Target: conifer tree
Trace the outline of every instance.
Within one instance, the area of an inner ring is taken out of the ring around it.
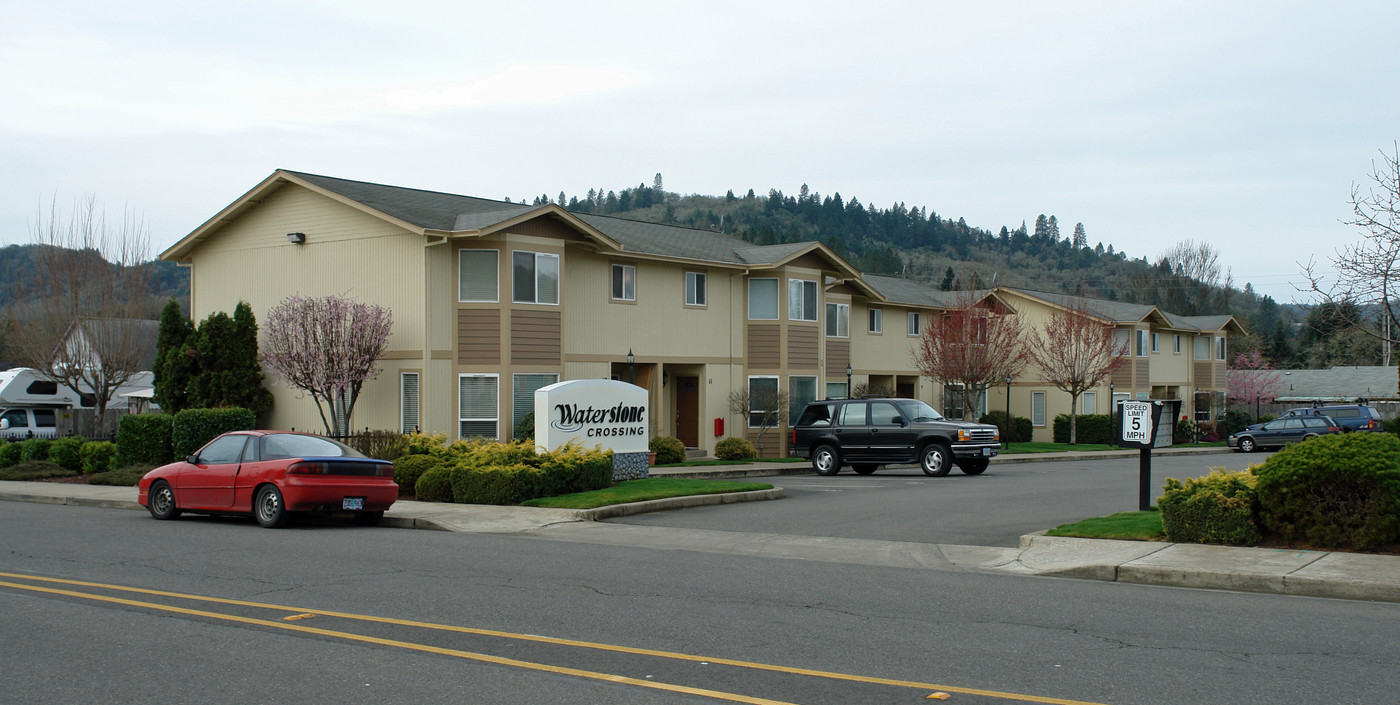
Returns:
[[[153,401],[169,414],[188,408],[188,390],[193,370],[193,358],[186,354],[186,347],[195,329],[190,320],[183,315],[179,302],[172,296],[163,309],[158,330],[156,357],[153,367],[154,383]]]

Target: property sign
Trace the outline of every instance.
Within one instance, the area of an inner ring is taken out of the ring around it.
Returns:
[[[561,382],[538,389],[535,393],[535,446],[545,450],[553,450],[575,438],[588,448],[599,445],[616,453],[646,453],[649,449],[649,398],[647,390],[625,382],[589,379]]]

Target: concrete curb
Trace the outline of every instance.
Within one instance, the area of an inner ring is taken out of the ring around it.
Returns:
[[[581,519],[589,521],[691,507],[717,505],[744,502],[774,500],[784,498],[785,493],[782,487],[775,487],[771,489],[701,495],[695,495],[613,505],[586,510],[580,510],[579,515]]]
[[[59,505],[136,510],[145,511],[145,507],[134,501],[84,497],[73,497],[17,493],[0,493],[0,501],[13,501]]]

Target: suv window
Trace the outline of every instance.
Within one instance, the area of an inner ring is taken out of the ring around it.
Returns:
[[[1354,418],[1360,416],[1360,412],[1358,407],[1338,407],[1329,409],[1319,409],[1318,412],[1331,416],[1341,418]]]
[[[798,426],[812,426],[825,427],[831,425],[831,405],[827,404],[810,404],[804,411],[797,423]]]
[[[893,403],[887,402],[873,402],[870,404],[871,412],[871,425],[876,426],[904,426],[903,418],[898,409]]]
[[[1304,426],[1311,428],[1327,428],[1330,424],[1328,419],[1324,417],[1308,417],[1302,419]]]
[[[843,405],[839,413],[838,424],[842,426],[865,426],[867,417],[866,412],[868,405],[866,402],[850,402]]]

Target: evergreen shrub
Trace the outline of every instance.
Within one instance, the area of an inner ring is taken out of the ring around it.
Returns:
[[[438,466],[424,472],[418,479],[415,485],[414,492],[415,498],[420,501],[435,502],[451,502],[453,498],[451,475],[451,468],[443,466]]]
[[[513,433],[513,437],[515,441],[532,440],[535,435],[535,419],[533,411],[529,411],[515,427]]]
[[[46,438],[31,438],[20,442],[20,456],[21,462],[32,461],[48,461],[50,451],[53,441]]]
[[[1261,520],[1264,528],[1290,542],[1305,542],[1319,548],[1369,550],[1400,541],[1400,438],[1388,434],[1368,433],[1322,435],[1305,443],[1294,444],[1273,455],[1256,469]]]
[[[731,437],[720,441],[716,444],[715,451],[716,457],[721,460],[737,460],[748,459],[757,457],[757,450],[753,444],[744,438]]]
[[[117,431],[117,445],[122,464],[140,464],[161,465],[174,461],[177,457],[173,449],[173,414],[161,413],[159,414],[129,414],[120,418]]]
[[[526,500],[599,489],[610,486],[613,472],[611,451],[584,449],[574,441],[551,452],[536,453],[532,441],[520,443],[500,443],[475,441],[453,444],[450,450],[454,459],[451,474],[452,497],[455,502],[481,504],[518,504]]]
[[[49,460],[63,468],[70,470],[78,471],[82,469],[81,447],[88,441],[84,438],[79,436],[73,436],[55,440],[51,446],[49,453]]]
[[[992,411],[977,420],[981,423],[996,425],[1001,433],[1003,442],[1010,443],[1021,443],[1028,442],[1032,439],[1033,427],[1031,420],[1025,417],[1013,416],[1009,433],[1006,422],[1006,413],[1002,411]]]
[[[432,455],[420,454],[416,455],[404,455],[395,460],[394,480],[399,486],[400,495],[413,495],[416,490],[418,479],[429,470],[443,466],[442,460]]]
[[[673,437],[657,435],[651,438],[649,445],[650,452],[656,452],[656,465],[662,465],[680,463],[686,460],[685,446],[680,440]]]
[[[117,444],[105,441],[91,441],[84,444],[80,449],[82,468],[83,473],[100,473],[112,469],[116,463],[118,452]]]
[[[7,468],[17,464],[21,461],[21,447],[19,442],[13,441],[0,441],[0,468]]]
[[[395,461],[407,451],[409,444],[409,436],[400,432],[391,430],[368,430],[352,435],[346,444],[368,457],[383,460]]]
[[[1113,444],[1114,438],[1113,416],[1106,414],[1092,414],[1090,415],[1077,415],[1076,420],[1076,442],[1090,444]],[[1053,439],[1055,443],[1062,443],[1066,444],[1070,442],[1070,416],[1066,414],[1056,415],[1053,421]]]
[[[76,471],[68,470],[48,461],[23,461],[12,466],[0,469],[0,480],[8,480],[17,481],[72,477],[78,475]]]
[[[117,486],[135,486],[143,476],[154,467],[147,465],[130,465],[97,473],[88,478],[87,484],[94,485]]]
[[[184,458],[194,453],[205,444],[222,434],[229,431],[250,430],[256,428],[256,414],[249,409],[234,407],[216,408],[188,409],[175,414],[172,423],[172,446],[176,458]]]
[[[1164,495],[1157,501],[1167,539],[1173,542],[1249,546],[1257,545],[1261,539],[1257,517],[1258,505],[1255,476],[1248,471],[1232,473],[1216,470],[1208,476],[1181,481],[1171,478],[1166,479]]]

